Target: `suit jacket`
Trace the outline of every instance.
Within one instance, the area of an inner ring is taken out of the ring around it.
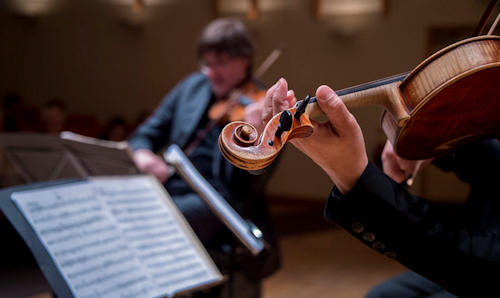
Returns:
[[[196,167],[204,169],[203,175],[212,185],[243,217],[251,220],[263,231],[264,237],[272,246],[255,258],[247,253],[237,255],[237,264],[220,264],[228,259],[224,257],[220,258],[214,254],[230,254],[240,244],[220,220],[216,218],[203,201],[178,177],[172,177],[165,185],[167,190],[196,233],[198,237],[213,256],[215,260],[220,259],[219,267],[230,267],[240,269],[246,272],[248,277],[252,279],[259,279],[269,275],[277,269],[279,265],[277,242],[264,199],[263,192],[269,173],[260,176],[256,176],[233,166],[223,158],[218,148],[217,139],[213,136],[222,129],[218,126],[204,141],[209,140],[210,144],[204,144],[207,150],[211,151],[209,160],[193,162]],[[178,84],[172,91],[168,93],[154,113],[141,125],[137,129],[129,140],[133,150],[145,148],[156,152],[173,143],[185,148],[196,133],[213,97],[210,81],[200,73],[194,73]],[[247,249],[236,249],[241,252]]]
[[[403,186],[395,182],[374,165],[369,164],[352,190],[343,196],[335,187],[331,193],[325,211],[325,216],[329,219],[334,220],[362,242],[383,254],[398,261],[412,270],[440,284],[451,292],[459,296],[484,297],[499,296],[497,284],[500,271],[500,196],[497,187],[500,180],[500,146],[497,140],[487,140],[465,146],[456,150],[453,154],[437,159],[435,164],[446,170],[455,172],[459,178],[471,185],[471,190],[467,204],[458,206],[440,206],[418,197],[409,194]]]

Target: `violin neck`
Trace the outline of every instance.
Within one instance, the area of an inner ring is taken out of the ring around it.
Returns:
[[[384,79],[344,89],[340,90],[336,92],[349,109],[371,106],[381,106],[389,111],[399,123],[400,123],[409,117],[409,112],[403,103],[404,103],[399,87],[400,83],[407,75],[407,73]],[[310,118],[318,122],[323,122],[326,120],[316,101],[309,106],[306,113],[310,116]]]
[[[396,82],[400,82],[402,81],[408,76],[409,72],[404,73],[377,80],[362,84],[350,87],[336,91],[336,93],[340,96],[355,93],[366,90],[375,88],[381,86],[387,85]]]
[[[405,105],[399,88],[400,82],[394,82],[389,84],[376,87],[340,96],[342,100],[349,109],[370,106],[381,106],[390,112],[398,123],[405,120],[409,117],[409,112]]]

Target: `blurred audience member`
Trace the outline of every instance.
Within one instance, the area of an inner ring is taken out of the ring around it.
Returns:
[[[104,129],[99,138],[106,140],[114,141],[118,142],[123,141],[128,137],[129,130],[129,126],[127,122],[124,118],[118,116],[110,119],[107,123]]]
[[[47,101],[42,108],[41,116],[42,124],[42,132],[49,133],[47,134],[57,135],[65,129],[66,120],[67,114],[67,108],[66,103],[62,100],[58,98],[54,98]]]

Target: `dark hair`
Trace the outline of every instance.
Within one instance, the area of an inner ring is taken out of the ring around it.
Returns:
[[[197,51],[199,59],[205,53],[209,51],[214,51],[218,53],[225,53],[233,57],[243,57],[252,58],[254,51],[253,45],[249,34],[244,24],[237,19],[229,18],[222,18],[211,22],[204,29],[198,42]]]

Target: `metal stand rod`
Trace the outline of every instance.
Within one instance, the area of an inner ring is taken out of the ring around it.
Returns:
[[[178,146],[174,144],[169,147],[163,156],[165,160],[169,165],[173,166],[182,177],[198,194],[206,203],[210,207],[214,213],[236,236],[250,251],[254,255],[258,255],[264,248],[264,241],[262,238],[262,232],[252,223],[242,218],[227,202],[200,174]]]

